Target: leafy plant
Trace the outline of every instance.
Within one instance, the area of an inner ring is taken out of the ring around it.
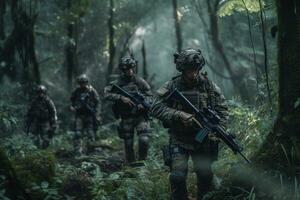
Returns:
[[[219,10],[218,11],[218,15],[221,17],[223,17],[231,15],[235,12],[246,12],[247,9],[249,13],[253,13],[258,12],[260,11],[259,0],[224,0],[222,1],[221,1]]]

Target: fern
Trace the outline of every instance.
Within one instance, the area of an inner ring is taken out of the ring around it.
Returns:
[[[223,17],[231,15],[235,12],[246,12],[246,9],[251,13],[259,12],[260,11],[259,0],[224,0],[220,2],[220,7],[218,11],[218,16]],[[263,5],[265,4],[262,1]]]

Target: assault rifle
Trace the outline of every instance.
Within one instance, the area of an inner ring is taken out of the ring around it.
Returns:
[[[119,94],[128,98],[133,102],[135,107],[133,108],[134,112],[138,111],[137,105],[138,106],[140,103],[145,109],[145,114],[148,118],[149,116],[148,111],[150,110],[151,106],[151,104],[150,103],[146,101],[145,97],[141,94],[137,92],[131,93],[128,92],[122,88],[115,84],[110,84],[112,85],[111,92]]]
[[[195,114],[195,119],[203,126],[198,132],[195,137],[195,140],[200,143],[202,143],[209,133],[215,133],[217,137],[221,139],[234,153],[235,154],[239,154],[244,158],[246,162],[250,164],[251,163],[245,156],[242,152],[242,147],[238,145],[235,141],[235,136],[225,131],[223,127],[222,127],[220,123],[221,119],[217,112],[210,108],[211,107],[205,108],[201,111],[197,108],[176,88],[175,88],[166,99],[166,101],[174,100],[177,101]]]

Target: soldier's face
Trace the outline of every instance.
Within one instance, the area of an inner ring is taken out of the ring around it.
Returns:
[[[131,68],[127,69],[126,69],[123,71],[126,77],[132,77],[134,73],[133,69]]]
[[[36,94],[40,97],[43,97],[44,95],[44,93],[40,92]]]
[[[196,81],[199,73],[199,69],[186,69],[183,73],[184,76],[186,80],[191,81]]]
[[[83,88],[87,88],[88,84],[86,83],[80,83],[80,87]]]

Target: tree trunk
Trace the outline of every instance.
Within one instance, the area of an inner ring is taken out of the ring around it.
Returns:
[[[67,75],[67,83],[68,89],[71,89],[72,88],[74,76],[77,74],[78,64],[77,51],[78,37],[78,33],[77,29],[78,24],[76,19],[71,20],[73,21],[68,22],[66,29],[67,29],[67,35],[68,39],[67,43],[65,47],[65,51],[66,61],[65,60]],[[68,0],[67,9],[67,10],[71,10],[72,8],[72,0]]]
[[[110,81],[111,74],[113,73],[114,63],[115,52],[115,48],[114,37],[115,33],[113,25],[114,21],[114,2],[113,0],[109,0],[109,13],[108,22],[109,40],[109,60],[108,64],[106,80],[106,84],[108,84]]]
[[[4,19],[6,8],[6,0],[1,0],[0,3],[0,40],[4,40],[5,38],[5,30],[4,23]]]
[[[300,107],[295,108],[295,102],[300,100],[300,59],[299,55],[300,49],[300,17],[298,12],[300,9],[300,5],[298,1],[288,0],[277,0],[278,14],[278,26],[279,30],[278,39],[279,53],[278,51],[279,74],[279,106],[278,121],[277,121],[286,133],[300,138],[299,134],[297,135],[296,133],[300,133]]]
[[[33,83],[39,84],[41,81],[39,67],[36,56],[35,51],[35,45],[34,28],[37,18],[37,14],[33,15],[29,15],[24,11],[20,2],[16,0],[11,0],[11,17],[14,24],[13,29],[11,33],[4,42],[3,48],[1,49],[0,56],[0,62],[4,62],[5,66],[1,68],[1,75],[8,75],[11,79],[15,80],[17,75],[16,62],[16,54],[17,52],[23,66],[22,71],[22,76],[21,81],[24,85],[26,91]]]
[[[282,171],[292,174],[295,172],[300,160],[299,150],[300,146],[300,106],[298,105],[300,102],[300,59],[299,55],[300,49],[300,19],[299,14],[295,11],[300,9],[300,6],[298,2],[291,0],[277,0],[278,22],[278,49],[279,79],[279,97],[278,101],[279,105],[277,119],[274,126],[273,133],[269,134],[264,145],[263,146],[261,155],[258,160],[263,163],[272,167],[282,168]]]
[[[210,29],[211,40],[214,48],[220,57],[223,62],[224,66],[232,78],[233,85],[238,94],[241,96],[242,100],[247,101],[249,98],[250,100],[248,92],[242,83],[243,81],[243,76],[239,74],[238,74],[233,70],[229,60],[225,53],[223,45],[220,39],[219,28],[218,23],[217,10],[219,2],[219,0],[217,0],[213,2],[210,1],[212,0],[207,0],[207,5],[209,16],[210,21],[209,25]]]
[[[143,64],[143,78],[147,81],[149,77],[147,66],[146,50],[145,46],[145,42],[143,39],[141,51],[142,52]]]
[[[183,42],[182,38],[181,29],[179,20],[177,4],[177,0],[172,0],[173,10],[174,23],[176,36],[177,47],[177,51],[180,52],[182,49],[182,40]]]

